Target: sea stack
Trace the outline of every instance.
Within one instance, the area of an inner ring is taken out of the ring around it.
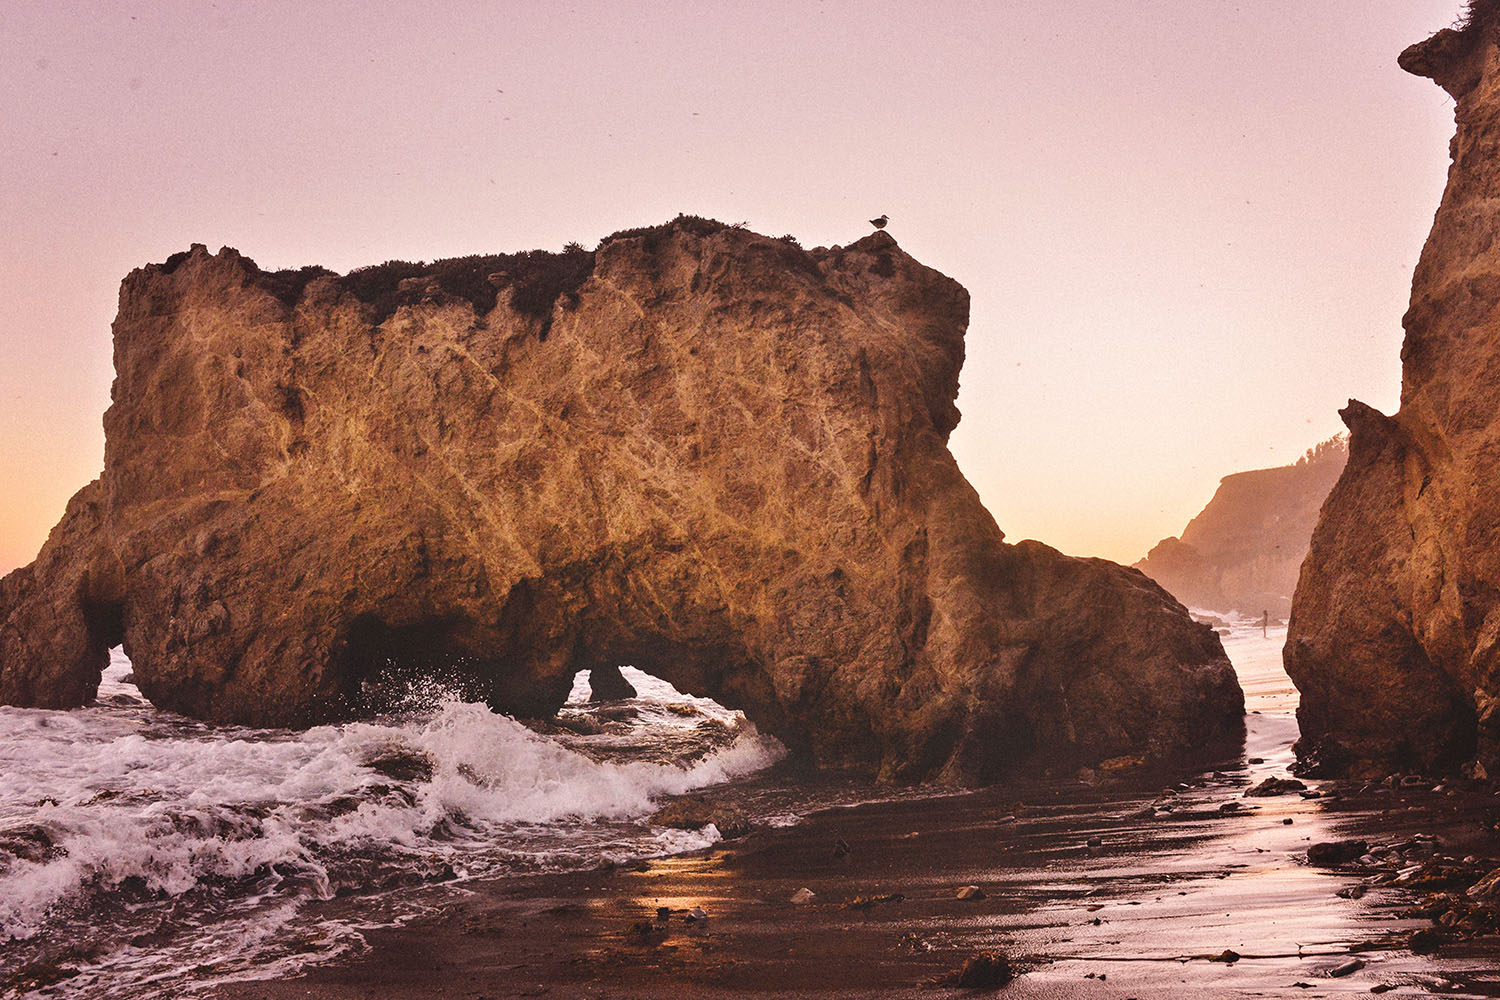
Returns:
[[[1500,250],[1500,148],[1500,49],[1496,41],[1498,3],[1472,3],[1468,23],[1410,47],[1399,58],[1404,70],[1435,80],[1454,98],[1457,128],[1447,186],[1415,273],[1405,328],[1401,405],[1393,418],[1354,400],[1341,413],[1351,432],[1348,464],[1323,509],[1295,594],[1284,663],[1301,692],[1301,752],[1306,763],[1333,772],[1382,774],[1398,769],[1448,769],[1472,760],[1483,773],[1500,774]]]
[[[0,581],[0,701],[65,708],[91,699],[109,647],[123,642],[142,692],[156,704],[202,719],[294,727],[369,710],[394,678],[432,674],[505,713],[544,717],[564,704],[576,671],[631,664],[737,709],[811,760],[895,779],[979,779],[1041,757],[1060,763],[1198,745],[1240,731],[1243,699],[1216,636],[1141,573],[1097,559],[1070,558],[1034,541],[1010,546],[948,453],[969,308],[967,291],[876,232],[847,247],[813,250],[707,220],[681,216],[671,224],[612,235],[596,249],[382,265],[339,276],[318,268],[268,273],[234,250],[193,249],[131,273],[121,286],[104,474],[76,495],[35,562]]]

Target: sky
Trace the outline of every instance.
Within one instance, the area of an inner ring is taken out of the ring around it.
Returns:
[[[815,245],[849,244],[882,212],[905,251],[962,282],[973,296],[953,453],[1010,540],[1037,538],[1070,553],[1133,561],[1199,511],[1227,473],[1287,463],[1342,428],[1336,412],[1351,396],[1391,413],[1399,399],[1401,325],[1411,274],[1443,188],[1453,107],[1439,87],[1397,69],[1399,50],[1456,20],[1460,0],[1115,0],[948,2],[423,2],[2,0],[0,17],[0,573],[30,561],[74,492],[100,473],[111,376],[110,328],[123,275],[197,242],[235,247],[269,269],[316,263],[341,271],[379,261],[553,248],[690,212]]]

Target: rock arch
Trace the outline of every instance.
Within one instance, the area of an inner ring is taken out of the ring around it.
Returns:
[[[35,563],[0,582],[0,699],[55,707],[86,702],[98,636],[118,624],[144,694],[158,704],[208,719],[295,726],[359,710],[360,689],[383,657],[423,670],[455,665],[495,707],[525,715],[556,710],[578,669],[639,662],[680,688],[732,706],[816,761],[900,778],[986,776],[1044,752],[1051,761],[1167,749],[1237,733],[1243,700],[1216,637],[1140,573],[1098,560],[1071,559],[1036,543],[1009,546],[948,453],[969,302],[962,286],[913,260],[886,234],[815,250],[687,216],[667,225],[617,234],[589,251],[388,264],[339,276],[314,268],[268,274],[237,252],[200,247],[126,277],[114,328],[116,377],[103,476],[77,496]]]

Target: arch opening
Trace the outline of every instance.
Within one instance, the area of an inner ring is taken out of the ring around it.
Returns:
[[[80,682],[84,689],[78,703],[90,703],[97,695],[103,674],[111,661],[111,650],[122,646],[125,636],[125,611],[123,602],[83,599],[80,604],[86,635]]]
[[[541,732],[562,737],[567,745],[595,759],[623,763],[671,764],[683,768],[736,747],[736,755],[756,760],[755,770],[785,755],[785,745],[753,723],[744,712],[728,707],[713,699],[686,692],[657,675],[629,664],[580,670],[575,676],[566,701],[550,721],[538,724]],[[610,699],[595,698],[595,677],[601,672],[607,676],[618,675],[631,692],[629,696]]]
[[[549,717],[566,701],[568,677],[536,669],[536,654],[528,649],[526,659],[516,655],[493,633],[461,615],[432,615],[394,623],[370,612],[353,618],[333,652],[334,674],[346,712],[352,715],[368,715],[397,710],[417,698],[437,692],[466,701],[484,702],[497,712],[520,717]]]

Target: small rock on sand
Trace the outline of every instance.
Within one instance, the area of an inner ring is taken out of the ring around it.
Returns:
[[[1307,786],[1299,780],[1289,778],[1269,777],[1260,783],[1246,790],[1245,795],[1253,797],[1263,797],[1276,796],[1304,790]]]
[[[1331,867],[1348,863],[1362,857],[1368,851],[1368,843],[1362,840],[1341,840],[1343,841],[1322,842],[1314,844],[1307,849],[1307,861],[1312,865],[1320,867]]]
[[[654,946],[664,941],[667,935],[667,931],[651,921],[645,920],[639,920],[629,925],[625,932],[625,937],[628,942],[641,945]]]
[[[956,898],[960,900],[981,900],[987,897],[984,892],[978,885],[967,885],[958,889],[956,893]]]
[[[700,829],[712,823],[724,839],[731,839],[751,832],[751,824],[747,816],[738,807],[722,802],[715,802],[698,795],[687,795],[675,800],[652,816],[651,821],[655,825],[681,829]]]
[[[797,905],[806,905],[811,903],[816,899],[816,894],[806,887],[802,887],[792,894],[790,898],[790,902]]]
[[[998,952],[982,952],[969,957],[953,977],[952,984],[960,988],[973,989],[993,989],[1006,985],[1013,977],[1013,971],[1007,958]]]
[[[1364,968],[1366,964],[1364,960],[1357,958],[1350,958],[1329,970],[1328,974],[1332,977],[1343,977],[1351,974]]]
[[[1414,954],[1425,955],[1435,954],[1439,949],[1442,942],[1442,933],[1432,928],[1420,928],[1412,933],[1407,940],[1408,947]]]
[[[1226,964],[1232,964],[1240,960],[1240,954],[1230,949],[1227,949],[1218,955],[1211,957],[1208,961]]]

